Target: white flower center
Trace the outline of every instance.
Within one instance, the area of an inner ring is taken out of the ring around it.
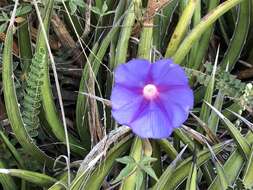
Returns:
[[[145,98],[149,99],[153,99],[158,95],[158,91],[155,85],[151,84],[148,84],[144,86],[143,90],[143,94]]]

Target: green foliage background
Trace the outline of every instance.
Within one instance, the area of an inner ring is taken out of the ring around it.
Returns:
[[[54,190],[66,189],[77,190],[115,189],[126,190],[144,189],[165,190],[188,189],[186,190],[205,189],[211,190],[253,189],[253,126],[252,122],[253,104],[253,90],[252,86],[253,70],[253,0],[229,0],[220,2],[216,0],[82,0],[9,1],[5,0],[0,2],[0,38],[1,42],[0,61],[1,70],[0,135],[0,189],[9,190],[49,189]],[[179,128],[175,130],[170,138],[157,140],[139,138],[133,135],[128,127],[118,125],[110,115],[110,94],[113,84],[113,71],[118,65],[137,57],[154,61],[163,58],[171,58],[185,69],[195,96],[195,105],[187,121]]]

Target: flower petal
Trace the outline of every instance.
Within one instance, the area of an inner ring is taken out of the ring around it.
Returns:
[[[189,111],[193,106],[193,93],[188,84],[188,79],[183,69],[178,65],[174,64],[172,60],[168,59],[158,61],[151,65],[149,61],[136,59],[128,62],[128,63],[120,65],[116,71],[115,76],[115,85],[113,89],[111,97],[112,105],[112,115],[119,124],[125,124],[132,128],[134,133],[143,138],[166,138],[172,133],[173,129],[182,125],[188,117]],[[153,99],[148,99],[143,96],[143,87],[150,84],[155,85],[158,91],[157,97]]]
[[[142,94],[138,94],[137,91],[132,90],[125,87],[121,85],[116,84],[113,88],[112,90],[111,99],[110,97],[112,104],[112,108],[114,109],[118,109],[130,103],[134,100],[139,96],[142,98]]]
[[[178,65],[173,63],[174,62],[170,59],[165,59],[157,61],[153,64],[152,65],[152,71],[151,71],[153,79],[155,84],[159,86],[161,85],[163,86],[184,85],[188,85],[188,79],[183,69]]]
[[[189,109],[193,108],[194,98],[193,92],[191,88],[187,86],[182,86],[179,88],[175,88],[172,90],[167,91],[159,94],[159,96],[164,102],[162,103],[166,104],[166,102],[170,102],[178,104],[188,111],[189,111]]]
[[[128,124],[136,114],[137,113],[143,99],[142,95],[123,87],[119,85],[115,85],[113,89],[111,97],[112,107],[112,113],[113,117],[117,120],[118,123],[123,124]]]
[[[144,84],[145,86],[145,82],[148,76],[150,70],[151,64],[149,61],[142,59],[135,59],[123,64],[119,65],[115,72],[115,83],[126,84],[124,85],[143,87]]]
[[[148,108],[143,111],[136,120],[130,123],[130,127],[131,127],[134,133],[143,138],[152,138],[156,139],[161,138],[165,138],[169,136],[172,132],[173,127],[170,124],[170,122],[166,115],[160,109],[154,102],[151,102]]]
[[[170,118],[171,118],[172,125],[175,127],[180,127],[185,121],[188,117],[189,111],[193,106],[193,91],[188,87],[186,86],[181,88],[170,90],[172,91],[167,91],[166,93],[162,93],[159,95],[161,103],[167,111],[171,116]]]

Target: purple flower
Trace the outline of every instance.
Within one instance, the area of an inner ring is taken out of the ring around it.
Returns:
[[[143,138],[164,138],[169,136],[172,132],[174,128],[178,128],[188,117],[189,111],[193,106],[193,92],[189,86],[187,77],[183,69],[178,65],[173,63],[172,59],[166,59],[160,60],[152,64],[149,61],[141,59],[135,59],[121,65],[116,69],[115,76],[115,84],[113,88],[111,97],[112,107],[112,114],[116,121],[120,124],[129,126],[135,134]]]

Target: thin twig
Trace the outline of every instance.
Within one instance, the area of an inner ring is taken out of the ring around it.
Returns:
[[[79,93],[89,97],[90,98],[96,99],[96,100],[101,102],[105,104],[107,106],[111,108],[112,106],[111,101],[110,100],[99,97],[92,94],[87,93],[83,92],[77,92]]]

